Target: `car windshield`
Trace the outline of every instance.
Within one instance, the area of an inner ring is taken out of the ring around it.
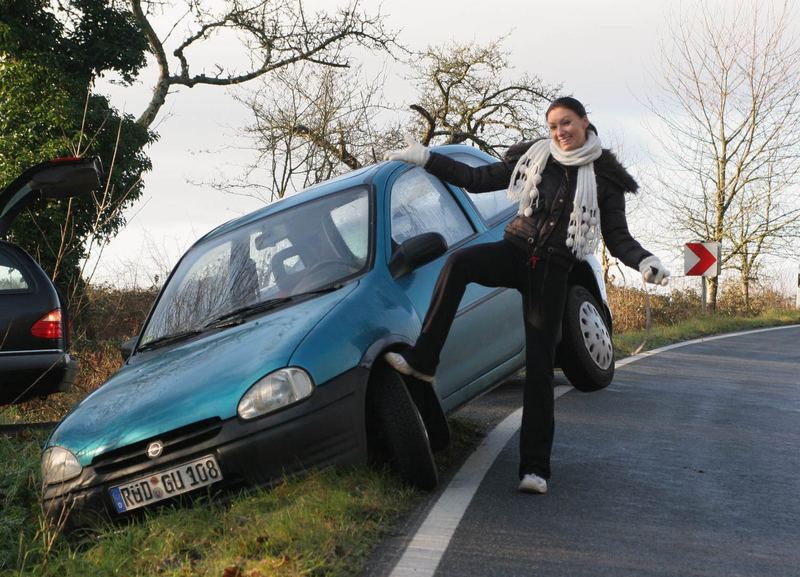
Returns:
[[[144,331],[140,346],[157,341],[172,341],[168,337],[195,334],[222,319],[252,311],[266,310],[273,303],[289,302],[292,298],[330,288],[364,270],[368,263],[370,214],[369,195],[366,188],[357,188],[289,208],[197,244],[184,256],[168,283]]]

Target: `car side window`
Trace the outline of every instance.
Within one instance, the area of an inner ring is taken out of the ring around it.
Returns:
[[[369,227],[363,225],[369,221],[369,197],[365,194],[356,197],[348,203],[331,210],[330,216],[332,222],[348,249],[361,265],[365,264],[369,251]]]
[[[415,168],[401,175],[394,184],[391,195],[391,239],[398,245],[410,238],[426,232],[439,232],[450,247],[473,233],[473,228],[451,194],[437,179],[420,168]]]
[[[507,210],[511,207],[517,205],[516,201],[508,199],[506,187],[495,191],[480,193],[471,193],[467,191],[468,195],[483,219],[488,222]],[[471,166],[479,166],[485,164],[485,161],[473,155],[462,153],[457,153],[452,156],[453,159],[462,162]]]
[[[12,292],[28,290],[32,285],[26,274],[21,270],[20,265],[10,256],[0,249],[0,292]]]

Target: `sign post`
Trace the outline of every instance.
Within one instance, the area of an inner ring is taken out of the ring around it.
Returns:
[[[721,250],[720,243],[714,242],[690,242],[685,244],[684,253],[684,274],[687,276],[701,276],[701,303],[704,311],[706,307],[707,295],[706,283],[704,277],[714,277],[718,276],[720,272]]]

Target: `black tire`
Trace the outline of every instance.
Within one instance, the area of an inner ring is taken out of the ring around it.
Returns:
[[[559,363],[563,372],[573,386],[579,391],[590,392],[601,390],[609,385],[613,378],[615,366],[613,343],[608,322],[603,309],[591,293],[584,286],[576,285],[569,288],[564,316],[562,341],[559,348]]]
[[[427,433],[421,416],[409,393],[401,376],[391,369],[383,369],[371,383],[371,406],[375,420],[376,428],[382,439],[382,445],[386,449],[392,469],[405,481],[418,488],[426,490],[433,489],[438,483],[438,475]]]

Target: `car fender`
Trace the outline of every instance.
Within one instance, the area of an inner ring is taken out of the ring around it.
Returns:
[[[412,377],[403,375],[402,377],[408,391],[419,412],[427,431],[432,451],[436,452],[447,447],[450,441],[450,432],[447,417],[435,388],[431,384]],[[362,360],[361,366],[369,369],[371,374],[379,374],[378,370],[383,368],[386,364],[382,357],[385,352],[402,350],[414,344],[406,336],[394,334],[389,334],[377,340],[367,349]]]
[[[400,350],[411,345],[420,328],[420,321],[411,304],[386,281],[365,278],[359,281],[359,286],[344,298],[306,337],[292,355],[291,364],[309,369],[316,382],[322,384],[337,374],[357,366],[367,369],[370,375],[376,374],[375,369],[382,368],[382,353],[391,350]],[[437,394],[431,385],[404,377],[407,388],[425,423],[433,451],[448,445],[449,431],[445,414]],[[352,307],[356,302],[358,314],[354,316]],[[342,339],[341,335],[353,335],[352,339]],[[394,306],[387,307],[388,302]]]

